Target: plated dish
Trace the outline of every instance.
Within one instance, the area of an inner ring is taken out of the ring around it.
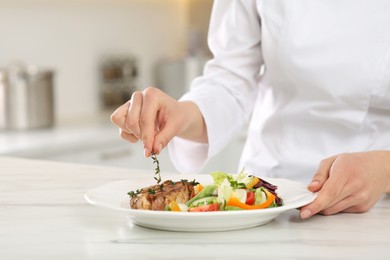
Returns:
[[[298,208],[309,203],[314,200],[315,195],[307,190],[306,186],[298,182],[291,181],[286,179],[270,178],[265,178],[266,181],[278,186],[278,193],[283,199],[283,205],[278,207],[255,210],[223,211],[207,212],[199,212],[197,213],[189,212],[158,211],[130,209],[130,199],[127,194],[130,190],[134,190],[151,185],[151,179],[149,177],[144,179],[118,181],[109,183],[90,190],[85,194],[85,199],[93,205],[123,213],[127,216],[131,222],[137,225],[149,228],[173,231],[204,232],[234,230],[253,227],[265,224],[271,221],[280,214],[288,210]],[[213,179],[208,175],[179,175],[175,176],[169,176],[169,179],[179,181],[183,179],[191,180],[196,179],[198,182],[207,184],[212,183]]]
[[[243,170],[236,174],[231,174],[219,171],[209,173],[213,179],[213,183],[203,184],[195,180],[190,181],[186,179],[182,179],[178,181],[168,180],[163,182],[158,178],[157,184],[130,191],[128,194],[131,197],[130,202],[130,207],[134,209],[164,211],[187,212],[195,212],[193,213],[216,211],[251,210],[262,209],[283,206],[283,200],[277,193],[278,187],[256,176],[248,174]]]

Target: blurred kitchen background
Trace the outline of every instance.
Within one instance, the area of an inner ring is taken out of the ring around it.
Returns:
[[[152,161],[143,157],[142,144],[129,144],[119,138],[118,131],[110,122],[109,117],[116,107],[128,100],[133,92],[151,86],[158,87],[177,99],[187,90],[192,79],[202,73],[203,64],[212,56],[207,46],[207,32],[213,0],[0,0],[0,155],[131,168],[153,169]],[[244,135],[238,137],[219,155],[210,161],[203,173],[218,170],[235,172],[244,140]],[[162,170],[175,171],[166,151],[159,156]]]

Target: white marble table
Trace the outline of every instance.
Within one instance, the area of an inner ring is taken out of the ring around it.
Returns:
[[[89,189],[116,180],[144,177],[152,172],[70,164],[0,157],[0,260],[21,259],[198,259],[384,259],[390,259],[390,197],[384,197],[371,212],[363,214],[341,214],[329,217],[317,216],[305,221],[300,220],[298,210],[292,210],[281,215],[269,224],[255,228],[237,231],[202,233],[192,233],[170,232],[152,230],[128,224],[123,215],[91,206],[84,200],[83,195]]]

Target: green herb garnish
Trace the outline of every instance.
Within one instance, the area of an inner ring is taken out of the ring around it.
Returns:
[[[152,153],[151,158],[153,159],[153,163],[157,164],[156,165],[155,172],[156,177],[153,178],[156,180],[160,190],[163,191],[163,184],[159,184],[161,183],[160,169],[159,162],[155,153]],[[131,191],[127,193],[132,199],[134,197],[141,193],[141,191],[137,189],[136,191]],[[150,194],[155,194],[156,192],[156,190],[150,188],[146,191]]]
[[[159,191],[163,191],[164,186],[161,182],[161,179],[159,162],[155,153],[152,153],[151,158],[153,159],[153,163],[156,164],[155,172],[155,176],[154,178],[157,182],[158,188],[161,190]],[[141,193],[141,190],[137,189],[136,191],[131,191],[127,193],[131,198],[135,197]],[[186,183],[190,183],[195,186],[195,185],[199,184],[194,178],[194,180],[189,182],[187,179],[181,179],[181,182]],[[156,194],[156,190],[151,188],[150,188],[147,190],[148,194],[154,195]],[[175,182],[171,180],[169,182],[170,185],[174,186],[175,184]]]
[[[135,197],[136,196],[142,192],[138,189],[135,191],[131,191],[127,193],[131,198]]]
[[[194,180],[190,182],[193,186],[195,186],[199,184],[199,182],[197,182],[194,178]]]
[[[157,184],[160,184],[161,180],[160,171],[159,162],[157,158],[157,155],[154,153],[152,153],[151,158],[153,159],[153,163],[157,164],[156,165],[155,171],[155,175],[158,176],[153,178],[157,181]]]

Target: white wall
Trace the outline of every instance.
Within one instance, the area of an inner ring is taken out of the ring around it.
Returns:
[[[158,60],[164,57],[181,53],[185,48],[187,20],[186,5],[185,0],[161,0],[93,1],[80,0],[66,1],[0,1],[0,67],[16,60],[45,67],[54,68],[56,72],[56,117],[61,120],[93,114],[99,111],[97,68],[99,58],[106,54],[134,54],[139,58],[140,72],[139,85],[143,88],[153,84],[153,67]]]

